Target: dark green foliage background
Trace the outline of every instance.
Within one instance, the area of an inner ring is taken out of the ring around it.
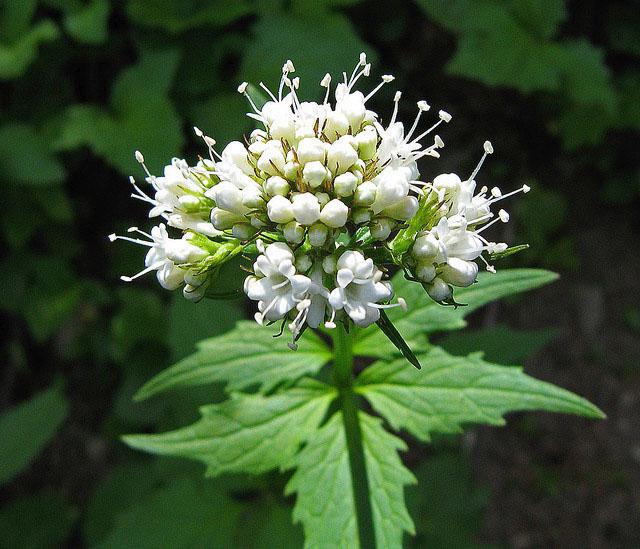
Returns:
[[[394,89],[403,89],[402,116],[411,121],[419,98],[451,112],[455,119],[440,134],[448,146],[438,166],[424,165],[426,177],[437,171],[471,172],[487,137],[497,149],[481,175],[481,182],[511,190],[527,182],[535,190],[509,205],[513,221],[502,236],[513,242],[529,242],[532,249],[510,260],[511,265],[539,266],[559,271],[564,278],[550,289],[475,314],[473,333],[447,335],[442,344],[454,354],[485,348],[489,359],[511,365],[529,357],[529,371],[584,395],[608,413],[610,421],[597,425],[578,419],[538,415],[516,416],[500,433],[481,428],[460,439],[438,439],[429,450],[411,442],[406,460],[421,481],[408,492],[418,534],[411,546],[630,546],[640,543],[640,344],[638,213],[640,182],[640,8],[635,1],[489,0],[413,1],[303,0],[0,0],[0,240],[0,325],[3,332],[0,401],[0,424],[0,547],[106,546],[111,547],[298,547],[302,532],[290,525],[291,501],[281,495],[285,480],[278,476],[204,481],[196,465],[138,455],[117,442],[122,433],[170,429],[197,419],[197,406],[221,398],[217,388],[185,392],[135,405],[130,398],[143,381],[191,351],[196,340],[225,331],[250,310],[241,302],[191,304],[160,290],[151,278],[126,286],[117,277],[139,271],[144,250],[124,244],[110,245],[105,235],[145,223],[146,209],[129,198],[128,174],[143,177],[132,151],[141,149],[155,173],[175,154],[193,161],[201,149],[190,128],[195,124],[222,143],[250,130],[244,101],[234,90],[240,81],[276,83],[283,60],[292,58],[302,79],[302,94],[315,100],[321,75],[351,69],[363,49],[374,63],[374,75],[392,72],[398,80],[375,97],[375,108],[387,119]],[[231,267],[219,283],[231,287],[241,284],[240,270]]]

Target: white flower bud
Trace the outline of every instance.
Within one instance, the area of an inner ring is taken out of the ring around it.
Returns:
[[[232,163],[243,171],[246,175],[251,175],[255,172],[248,160],[248,151],[242,143],[238,141],[232,141],[222,151],[222,157],[223,161]]]
[[[335,178],[333,184],[336,195],[341,197],[345,196],[349,196],[353,194],[356,188],[358,181],[356,176],[352,172],[348,172],[340,175]]]
[[[188,270],[184,275],[184,279],[185,285],[183,289],[183,296],[188,300],[194,302],[200,301],[203,298],[211,279],[209,277],[207,273],[205,273],[198,275],[193,274]]]
[[[320,219],[326,226],[333,228],[338,228],[343,227],[346,223],[348,215],[348,207],[341,201],[337,199],[332,199],[322,208]]]
[[[295,136],[295,122],[293,116],[289,116],[285,117],[280,117],[274,120],[269,127],[269,131],[272,138],[279,140],[284,139],[291,142]]]
[[[442,266],[442,274],[439,276],[448,283],[456,286],[465,287],[471,285],[476,279],[478,272],[478,266],[476,263],[453,257],[451,257],[446,264]]]
[[[395,204],[409,194],[409,183],[406,171],[400,168],[386,168],[373,180],[377,185],[376,199],[372,206],[373,212],[378,213],[384,209]]]
[[[353,144],[353,138],[350,136],[343,136],[335,142],[330,145],[327,152],[327,168],[334,174],[340,174],[346,172],[358,160],[358,156]]]
[[[250,136],[250,140],[252,143],[257,142],[266,142],[268,138],[268,137],[267,133],[263,130],[259,129],[256,129],[251,132]]]
[[[232,235],[236,238],[240,240],[247,240],[253,236],[257,232],[250,223],[236,223],[232,228]]]
[[[362,92],[357,91],[346,95],[341,99],[337,107],[346,117],[353,132],[356,132],[360,127],[366,115],[365,98]]]
[[[212,209],[211,214],[211,222],[216,230],[227,230],[232,228],[235,223],[241,222],[245,221],[245,218],[234,213],[216,207]]]
[[[287,241],[295,244],[299,243],[303,241],[305,236],[304,229],[302,226],[294,221],[291,221],[284,226],[283,231],[284,236]]]
[[[294,216],[297,222],[303,225],[311,225],[320,219],[320,205],[315,195],[307,192],[295,195],[292,200]]]
[[[376,185],[370,181],[365,181],[356,188],[354,199],[354,203],[361,206],[370,206],[375,201],[377,189]]]
[[[316,223],[308,229],[308,236],[310,244],[315,247],[319,247],[323,245],[326,241],[328,233],[328,228],[324,225],[320,223]]]
[[[378,240],[386,240],[389,236],[395,225],[395,224],[391,219],[382,217],[384,218],[376,218],[372,223],[370,228],[372,237]]]
[[[190,211],[197,210],[200,206],[200,200],[198,197],[191,195],[183,195],[178,198],[180,205],[183,210]]]
[[[302,125],[298,124],[295,131],[295,141],[299,141],[305,138],[315,138],[316,134],[312,125],[310,124],[306,124]]]
[[[359,158],[363,160],[369,160],[373,158],[376,152],[378,136],[374,128],[368,125],[364,130],[360,132],[355,136]]]
[[[305,254],[298,257],[295,262],[297,271],[300,272],[306,272],[311,268],[313,264],[311,258]]]
[[[272,197],[267,204],[267,215],[272,222],[280,224],[287,223],[294,219],[292,204],[288,199],[277,194],[276,196]]]
[[[433,260],[439,251],[439,247],[437,239],[431,233],[417,237],[412,249],[412,255],[419,261]]]
[[[257,167],[269,175],[279,175],[284,171],[285,159],[281,146],[278,142],[276,146],[270,146],[268,145],[260,156],[257,162]],[[273,143],[271,140],[269,143]]]
[[[314,138],[305,138],[300,141],[296,150],[298,160],[300,164],[306,164],[307,162],[318,161],[323,162],[325,158],[325,144],[320,139]]]
[[[370,210],[366,209],[362,209],[358,208],[352,210],[352,220],[356,225],[361,224],[368,223],[371,219],[371,214]]]
[[[227,181],[222,181],[207,191],[206,195],[214,200],[217,206],[222,209],[231,212],[244,212],[245,209],[242,203],[242,191],[233,184]]]
[[[407,196],[384,210],[384,215],[399,220],[407,220],[413,217],[417,213],[419,205],[417,198],[411,196]]]
[[[260,186],[256,185],[252,185],[242,190],[242,203],[246,208],[255,209],[264,207],[264,200],[262,196],[262,190]]]
[[[436,270],[433,264],[426,263],[418,264],[415,270],[415,274],[417,278],[424,282],[431,282],[435,278],[436,274]]]
[[[283,171],[285,178],[291,181],[295,181],[297,177],[298,171],[300,165],[296,162],[287,162],[284,167]]]
[[[322,261],[322,265],[323,269],[326,273],[330,274],[336,271],[336,258],[332,255],[327,255]]]
[[[168,259],[178,264],[185,263],[193,263],[201,260],[209,255],[209,253],[201,248],[190,243],[187,238],[177,239],[172,239],[170,238],[165,241],[164,246],[165,253]]]
[[[286,157],[286,163],[294,162],[295,158],[295,154],[293,149],[291,149],[287,152]]]
[[[452,296],[452,292],[450,287],[441,278],[435,277],[432,281],[427,288],[427,292],[430,297],[436,301],[440,302],[448,299]]]
[[[311,161],[304,166],[302,175],[303,181],[312,188],[317,188],[328,178],[328,172],[325,166],[319,161]]]
[[[257,229],[259,229],[267,225],[266,224],[263,220],[262,220],[257,217],[251,217],[250,220],[251,225]]]
[[[324,133],[330,141],[334,141],[342,135],[346,134],[349,128],[349,121],[343,113],[339,111],[330,111],[327,117]]]
[[[287,196],[290,190],[289,183],[285,179],[280,176],[271,176],[266,180],[265,185],[265,189],[266,193],[270,196],[280,195]]]
[[[457,193],[460,191],[462,184],[460,177],[454,173],[444,173],[446,174],[441,174],[435,177],[433,181],[433,186],[439,194],[446,193]]]
[[[357,185],[359,185],[363,182],[364,176],[364,172],[359,169],[355,169],[353,166],[350,172],[356,177],[357,183]]]

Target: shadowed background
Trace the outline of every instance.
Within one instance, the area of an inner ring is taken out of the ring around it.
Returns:
[[[203,480],[201,467],[184,461],[148,457],[126,449],[117,439],[122,433],[169,429],[197,419],[197,406],[221,398],[219,387],[179,392],[139,405],[130,398],[144,380],[190,352],[197,340],[223,332],[252,310],[245,302],[190,303],[159,288],[153,276],[125,286],[118,277],[141,269],[144,250],[126,243],[110,244],[105,235],[135,225],[147,228],[145,207],[129,198],[128,174],[143,178],[132,152],[139,148],[155,174],[175,155],[193,162],[204,149],[190,130],[195,124],[222,144],[251,130],[246,102],[234,91],[241,80],[276,84],[286,58],[295,62],[303,98],[321,99],[320,80],[325,72],[351,71],[362,50],[373,63],[373,76],[360,87],[371,89],[383,73],[394,73],[397,79],[374,97],[373,107],[388,121],[394,92],[402,89],[401,119],[412,122],[418,99],[453,113],[453,121],[439,133],[447,145],[441,159],[420,165],[425,178],[450,170],[468,176],[480,156],[484,139],[490,139],[496,151],[482,170],[478,183],[509,190],[528,183],[533,191],[507,204],[513,220],[494,238],[531,245],[531,249],[497,266],[538,266],[558,271],[563,277],[550,287],[481,310],[472,316],[469,330],[440,337],[447,350],[458,355],[482,349],[490,361],[525,365],[527,372],[581,394],[603,409],[610,419],[601,422],[541,413],[511,414],[506,428],[476,428],[461,437],[438,437],[429,448],[408,439],[409,451],[403,457],[421,481],[406,496],[418,532],[407,547],[548,546],[630,547],[640,544],[640,325],[638,219],[640,180],[640,7],[636,1],[489,0],[413,1],[302,0],[298,1],[148,0],[0,0],[0,240],[0,325],[3,335],[0,380],[0,547],[299,547],[302,530],[290,524],[291,499],[282,497],[284,475]],[[227,289],[241,285],[241,272],[231,268],[218,284]]]

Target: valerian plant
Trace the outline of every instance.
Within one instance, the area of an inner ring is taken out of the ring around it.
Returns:
[[[416,161],[425,158],[437,159],[445,143],[433,131],[452,117],[442,109],[424,131],[419,128],[430,106],[419,100],[416,117],[408,131],[397,119],[400,92],[395,93],[393,113],[386,124],[366,106],[371,97],[394,77],[386,74],[368,95],[354,89],[371,68],[363,53],[353,72],[335,87],[333,104],[329,73],[320,81],[325,93],[322,103],[300,101],[293,63],[286,61],[276,95],[260,84],[270,98],[261,101],[256,89],[243,82],[237,90],[247,97],[253,111],[247,115],[260,123],[245,144],[234,140],[217,153],[215,141],[196,128],[210,154],[192,166],[175,157],[159,178],[150,174],[139,151],[135,155],[145,169],[152,192],[147,194],[132,178],[135,198],[151,205],[149,216],[164,219],[148,233],[132,226],[135,237],[110,236],[148,246],[144,269],[125,282],[154,271],[161,285],[170,290],[181,288],[187,300],[231,297],[216,289],[216,277],[222,265],[238,255],[248,261],[244,292],[257,303],[256,322],[240,322],[232,332],[199,343],[197,352],[150,380],[136,395],[140,400],[173,388],[225,382],[229,399],[201,408],[201,420],[190,426],[163,434],[126,436],[126,444],[153,453],[187,457],[204,462],[207,475],[294,470],[285,491],[297,496],[293,519],[303,524],[307,547],[401,547],[404,533],[415,529],[404,503],[403,487],[416,481],[398,455],[407,445],[390,431],[404,431],[427,443],[433,433],[458,433],[466,422],[502,425],[507,411],[537,409],[602,418],[600,410],[577,395],[525,375],[521,369],[490,364],[478,353],[461,358],[428,343],[425,334],[464,327],[464,316],[489,301],[544,285],[557,277],[551,272],[522,269],[497,272],[491,262],[523,248],[489,240],[491,225],[510,220],[506,210],[492,211],[504,199],[529,187],[503,193],[498,187],[477,189],[476,177],[492,146],[487,140],[481,160],[466,179],[452,173],[421,178]],[[287,347],[262,325],[274,325],[292,334]],[[332,375],[313,378],[329,363]],[[370,365],[355,373],[353,360]],[[479,273],[478,259],[488,272]]]

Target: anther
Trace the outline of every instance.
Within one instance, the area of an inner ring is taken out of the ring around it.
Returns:
[[[440,110],[438,114],[440,119],[446,123],[447,123],[452,119],[452,115],[447,112],[443,110]]]

